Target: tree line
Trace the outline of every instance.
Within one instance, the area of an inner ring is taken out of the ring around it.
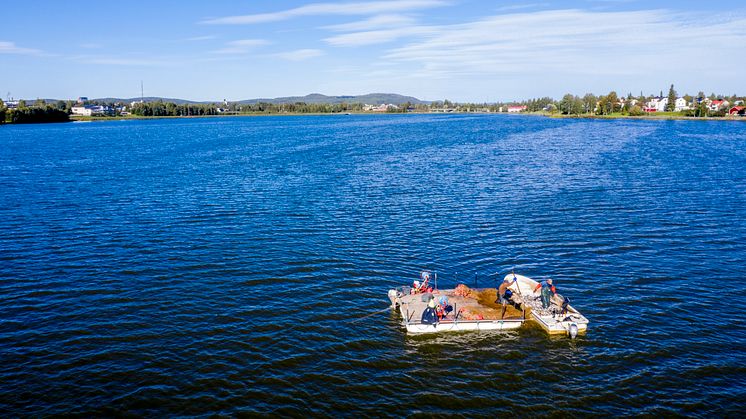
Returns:
[[[1,99],[0,102],[0,124],[5,123],[13,123],[17,124],[26,123],[39,123],[62,122],[69,122],[69,113],[54,106],[47,105],[31,106],[27,106],[23,100],[19,101],[18,107],[10,110]]]
[[[626,96],[620,97],[614,90],[605,95],[597,96],[589,92],[581,97],[568,92],[559,101],[547,96],[520,101],[489,103],[459,103],[448,100],[436,101],[428,103],[404,103],[395,107],[389,107],[386,112],[506,112],[508,107],[519,105],[526,106],[526,111],[533,112],[559,113],[565,115],[609,115],[618,114],[635,116],[647,114],[644,109],[646,103],[654,97],[663,98],[663,91],[658,95],[644,95],[634,96],[630,93]],[[126,104],[120,102],[88,101],[85,105],[103,105],[113,107],[114,111],[113,116],[124,116],[128,114],[146,117],[175,116],[195,116],[237,114],[301,114],[306,113],[321,114],[355,112],[363,112],[365,104],[359,103],[338,103],[332,104],[299,102],[293,103],[275,103],[263,102],[248,104],[236,102],[212,103],[196,103],[178,104],[159,100],[157,101]],[[73,106],[81,105],[74,101],[55,101],[48,103],[38,98],[31,106],[21,99],[15,109],[8,109],[0,99],[0,123],[64,122],[68,120]],[[706,103],[705,98],[712,100],[721,99],[729,101],[731,105],[745,98],[734,95],[728,96],[711,94],[707,97],[702,91],[695,96],[687,95],[681,96],[689,103],[695,104],[692,109],[682,111],[681,115],[697,117],[716,116],[724,116],[728,110],[722,109],[715,111],[710,110]],[[671,84],[667,97],[666,111],[674,111],[677,93]]]
[[[363,110],[363,104],[356,103],[320,104],[300,102],[294,103],[283,103],[279,104],[262,102],[252,104],[230,103],[221,105],[215,104],[176,104],[171,102],[156,101],[137,103],[130,107],[129,112],[134,115],[141,116],[195,116],[229,114],[271,114],[294,113],[330,113],[359,112]]]
[[[676,101],[679,96],[672,84],[667,95],[663,96],[663,91],[658,95],[645,95],[641,92],[639,96],[634,96],[630,93],[625,97],[621,97],[613,90],[606,95],[596,96],[589,93],[582,97],[567,93],[560,101],[556,103],[557,111],[564,115],[579,115],[588,114],[605,115],[620,114],[634,116],[638,116],[646,114],[644,107],[654,98],[668,98],[664,111],[669,112],[674,112],[676,107]],[[731,106],[738,101],[745,101],[746,98],[735,95],[727,96],[711,94],[707,97],[701,90],[695,97],[688,94],[681,96],[687,103],[692,105],[689,109],[680,111],[680,115],[693,117],[722,116],[727,115],[727,109],[710,110],[705,99],[713,100],[727,100]]]

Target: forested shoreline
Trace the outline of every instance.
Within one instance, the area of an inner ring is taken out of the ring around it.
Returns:
[[[702,91],[694,96],[686,94],[679,98],[672,84],[667,96],[659,95],[632,95],[620,96],[614,91],[600,97],[590,93],[580,96],[568,93],[559,100],[549,97],[544,97],[518,101],[491,103],[460,103],[447,100],[415,103],[409,102],[373,106],[361,103],[275,103],[263,102],[247,104],[239,102],[205,103],[177,103],[160,100],[126,103],[98,100],[78,102],[61,100],[49,102],[40,99],[29,105],[23,100],[13,103],[12,109],[0,100],[0,123],[18,124],[25,123],[67,122],[73,119],[87,119],[214,116],[223,115],[321,114],[358,113],[458,113],[481,112],[485,113],[522,112],[561,116],[604,117],[648,117],[701,118],[724,117],[729,113],[728,105],[743,105],[745,98],[737,95],[728,96],[712,94],[706,96]],[[107,108],[107,113],[85,116],[73,115],[73,108],[95,107]],[[650,104],[659,102],[665,105],[659,112],[650,109]],[[676,100],[692,105],[681,109],[675,107]],[[716,107],[712,103],[722,103],[726,106]]]

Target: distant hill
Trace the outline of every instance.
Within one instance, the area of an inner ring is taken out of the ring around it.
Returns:
[[[363,95],[351,96],[329,96],[317,93],[313,93],[305,96],[299,96],[272,98],[262,98],[241,100],[236,102],[241,104],[270,103],[277,104],[302,102],[310,104],[323,104],[354,103],[373,104],[377,105],[384,104],[400,104],[408,102],[415,104],[423,104],[428,102],[422,101],[414,97],[388,93],[372,93]],[[199,104],[220,103],[223,101],[193,101],[173,98],[151,97],[145,97],[141,99],[147,102],[152,102],[156,101],[171,102],[177,104]],[[96,98],[90,99],[91,101],[108,102],[117,102],[130,103],[134,101],[140,101],[141,97],[131,98],[118,98],[109,97],[105,98]]]
[[[205,102],[193,101],[181,99],[174,98],[152,97],[148,97],[140,98],[142,97],[128,98],[118,98],[109,97],[105,98],[93,98],[89,101],[110,102],[120,102],[128,104],[134,101],[138,101],[143,100],[146,102],[155,102],[157,101],[170,102],[181,105],[182,104],[188,104],[211,103],[217,103],[217,101],[209,101]]]
[[[271,98],[251,99],[239,101],[242,104],[253,104],[261,102],[274,104],[304,102],[310,104],[319,104],[356,103],[373,104],[377,105],[384,104],[400,104],[408,102],[415,104],[427,103],[414,97],[388,93],[372,93],[363,95],[351,96],[329,96],[317,93],[313,93],[305,96],[300,96]]]

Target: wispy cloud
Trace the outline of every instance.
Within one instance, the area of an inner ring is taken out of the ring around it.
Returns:
[[[395,90],[417,89],[449,97],[480,91],[503,97],[521,97],[527,94],[560,95],[569,91],[607,91],[613,89],[646,89],[668,83],[691,86],[695,89],[719,83],[731,85],[734,76],[733,69],[746,66],[746,57],[741,51],[746,43],[746,14],[735,12],[721,15],[666,10],[602,11],[572,9],[512,12],[496,11],[490,16],[448,25],[395,25],[386,29],[338,31],[336,27],[324,28],[335,32],[324,40],[334,47],[353,47],[397,41],[377,57],[370,57],[369,62],[382,63],[386,66],[359,65],[354,61],[339,70],[341,81],[354,76],[355,83]],[[391,78],[391,66],[395,67],[397,76]]]
[[[273,55],[279,58],[291,61],[300,61],[316,57],[323,55],[323,51],[316,49],[299,49],[297,50],[279,53]]]
[[[382,15],[376,15],[364,20],[342,24],[333,25],[322,27],[325,29],[337,32],[359,31],[363,31],[386,28],[407,26],[416,24],[416,20],[409,16],[397,14],[386,14]]]
[[[334,15],[368,15],[393,13],[444,6],[450,3],[442,0],[389,0],[387,1],[376,1],[344,3],[315,3],[291,9],[276,12],[223,17],[205,20],[200,23],[209,24],[234,25],[263,23],[280,21],[303,16]]]
[[[0,41],[0,54],[8,54],[31,55],[35,55],[39,56],[44,55],[44,52],[38,49],[20,47],[16,46],[14,42],[4,41]]]
[[[78,57],[75,59],[87,64],[120,66],[134,66],[157,67],[175,65],[175,63],[160,59],[137,58],[104,57]]]
[[[194,42],[201,41],[216,39],[218,37],[215,35],[207,35],[203,36],[198,36],[186,38],[185,37],[184,41]]]
[[[723,16],[720,20],[658,10],[627,12],[597,12],[578,10],[552,10],[530,13],[502,14],[467,23],[441,26],[409,26],[388,30],[351,32],[324,39],[330,44],[337,46],[355,46],[386,42],[405,37],[409,38],[404,46],[391,49],[384,56],[384,60],[412,63],[421,67],[423,75],[430,76],[532,72],[571,72],[575,74],[636,74],[653,71],[666,71],[677,65],[687,67],[694,63],[717,57],[730,57],[731,63],[745,64],[737,50],[746,42],[746,20],[741,16]]]
[[[219,49],[211,52],[217,54],[245,54],[255,49],[255,48],[270,44],[270,42],[266,40],[260,39],[245,39],[241,40],[235,40],[227,43],[225,47]]]
[[[494,10],[500,12],[502,12],[522,10],[541,7],[545,7],[549,5],[549,3],[527,3],[525,4],[519,4],[502,6]]]
[[[436,34],[439,32],[438,28],[426,26],[407,26],[409,27],[394,28],[370,31],[353,32],[334,36],[323,39],[332,46],[354,47],[385,43],[393,41],[403,37],[419,36],[431,34]]]

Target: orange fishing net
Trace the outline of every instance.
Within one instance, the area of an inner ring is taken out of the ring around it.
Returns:
[[[455,295],[467,298],[474,298],[474,293],[470,288],[463,284],[460,284],[455,288],[454,293]]]

